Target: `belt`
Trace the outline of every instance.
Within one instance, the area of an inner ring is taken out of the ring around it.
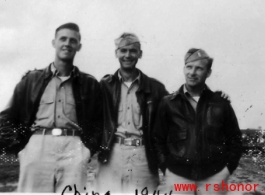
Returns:
[[[76,130],[69,129],[63,128],[51,128],[37,127],[39,128],[35,128],[35,132],[34,134],[50,135],[57,136],[80,136],[80,132]]]
[[[115,139],[115,143],[118,143],[122,145],[129,146],[140,146],[144,145],[144,141],[141,137],[140,139],[138,138],[139,139],[135,138],[124,138],[116,136]]]

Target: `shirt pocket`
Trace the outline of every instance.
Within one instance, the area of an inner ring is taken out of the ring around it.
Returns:
[[[179,157],[183,157],[185,155],[186,151],[187,132],[187,131],[185,128],[183,131],[179,132],[175,132],[174,134],[170,134],[170,138],[169,136],[170,142],[169,147],[173,147],[171,148],[174,152],[175,150],[175,155]]]
[[[224,122],[222,121],[224,121],[223,116],[224,118],[224,111],[220,105],[212,104],[211,103],[207,110],[207,123],[210,127],[211,126],[215,128],[219,128],[222,127]]]
[[[133,117],[134,123],[137,127],[138,126],[140,125],[141,117],[141,110],[139,104],[137,104],[133,106]]]
[[[45,104],[50,104],[54,103],[54,95],[48,94],[44,94],[42,98],[41,97],[40,105]]]
[[[37,119],[43,119],[48,118],[52,115],[54,114],[54,99],[55,99],[54,95],[50,94],[45,94],[44,92],[44,95],[42,97],[40,102],[38,111],[37,115]]]
[[[120,102],[118,110],[118,122],[120,126],[124,120],[123,106],[122,102]]]
[[[71,119],[74,119],[76,116],[76,105],[75,100],[73,94],[66,94],[66,98],[64,111],[66,116]]]

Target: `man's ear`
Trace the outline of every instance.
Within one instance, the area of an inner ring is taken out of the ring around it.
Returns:
[[[116,48],[115,53],[116,58],[118,58],[117,54],[118,48],[117,50]]]
[[[53,38],[52,43],[52,45],[55,49],[55,40]]]
[[[77,51],[80,51],[82,47],[82,44],[80,43],[77,49]]]
[[[209,69],[207,73],[207,78],[209,78],[212,72],[212,69]]]
[[[143,54],[142,50],[140,50],[139,57],[139,59],[141,59]]]

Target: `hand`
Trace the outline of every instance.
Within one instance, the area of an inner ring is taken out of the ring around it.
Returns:
[[[165,163],[161,163],[159,166],[159,167],[165,177],[166,165],[166,163],[164,162]]]
[[[107,163],[109,154],[109,151],[101,151],[98,156],[99,163],[100,162],[104,164]]]
[[[224,92],[220,90],[221,91],[217,90],[219,91],[216,91],[221,93],[221,97],[229,101],[230,103],[231,101],[230,96]]]

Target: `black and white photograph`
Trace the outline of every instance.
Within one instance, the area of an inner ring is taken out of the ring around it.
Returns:
[[[220,1],[200,0],[77,0],[44,0],[40,1],[28,0],[0,0],[0,100],[0,193],[33,193],[86,194],[108,195],[112,194],[153,195],[189,194],[198,195],[265,195],[265,76],[265,0],[224,0]]]

